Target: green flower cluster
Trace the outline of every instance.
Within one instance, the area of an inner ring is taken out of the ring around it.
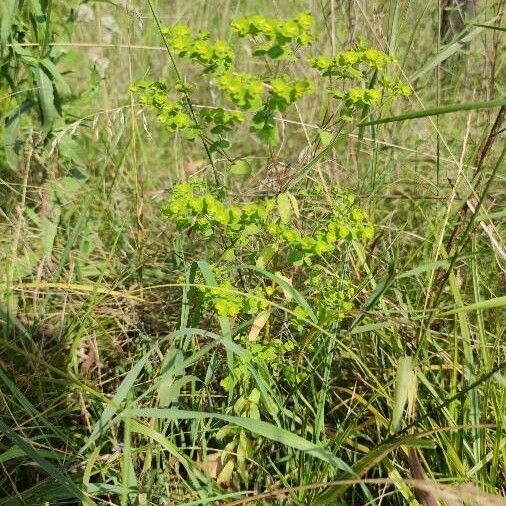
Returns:
[[[239,363],[228,376],[223,379],[220,384],[227,392],[236,384],[246,384],[251,378],[251,373],[249,368],[249,364],[261,364],[268,369],[273,377],[278,378],[283,375],[284,366],[289,362],[288,355],[296,349],[296,344],[292,341],[283,341],[280,339],[270,339],[268,343],[254,342],[248,342],[246,338],[242,338],[249,352],[239,358]]]
[[[351,106],[358,106],[368,105],[372,106],[379,105],[382,95],[381,90],[376,88],[361,88],[355,87],[349,89],[345,95],[345,103]]]
[[[227,235],[231,236],[242,245],[249,236],[260,233],[265,225],[269,214],[275,208],[275,202],[271,200],[254,202],[239,206],[231,206],[223,202],[210,193],[200,193],[202,189],[200,185],[192,183],[183,183],[175,186],[172,196],[162,212],[167,217],[174,220],[178,227],[182,228],[191,226],[208,238],[212,237],[218,229],[223,229]]]
[[[331,76],[341,78],[357,79],[362,81],[366,79],[368,70],[376,70],[381,71],[385,69],[388,63],[393,62],[394,59],[382,51],[372,48],[358,48],[360,49],[343,51],[338,53],[332,57],[326,56],[318,56],[309,60],[312,67],[320,71],[323,76]]]
[[[192,140],[208,131],[214,138],[207,137],[209,153],[226,151],[232,146],[232,142],[222,136],[232,130],[234,125],[244,121],[243,111],[253,113],[250,123],[250,130],[266,145],[273,146],[279,143],[279,132],[274,114],[285,112],[288,107],[314,90],[314,83],[308,79],[296,80],[286,75],[267,77],[238,71],[234,66],[235,58],[233,47],[225,40],[210,41],[208,32],[200,31],[196,36],[185,24],[163,28],[163,34],[168,45],[175,54],[206,67],[205,71],[215,76],[217,88],[242,111],[238,113],[226,112],[220,108],[213,112],[194,113],[188,105],[188,96],[194,88],[194,84],[178,83],[171,89],[181,94],[179,100],[168,99],[168,87],[159,81],[152,83],[141,83],[131,89],[141,92],[141,103],[155,109],[161,122],[169,132],[180,132],[188,139]],[[255,55],[267,55],[274,58],[294,56],[292,50],[295,44],[308,46],[312,38],[311,30],[313,19],[309,13],[303,12],[294,18],[281,20],[256,16],[238,19],[232,22],[232,29],[241,37],[253,37],[260,45],[256,46]],[[319,56],[308,60],[322,75],[348,79],[365,83],[373,71],[384,71],[393,58],[385,53],[369,46],[360,40],[355,49],[340,52],[333,56]],[[383,97],[408,96],[411,92],[410,87],[400,79],[383,75],[378,78],[376,87],[356,86],[340,93],[330,89],[330,96],[341,100],[340,117],[345,120],[351,120],[359,108],[379,106]],[[244,173],[249,171],[243,165],[239,170]]]
[[[322,266],[314,266],[305,284],[309,292],[316,295],[313,300],[313,308],[321,324],[329,324],[341,321],[353,308],[353,300],[355,296],[355,290],[348,278],[342,279],[328,272]],[[309,317],[305,309],[301,306],[297,306],[294,311],[297,317],[291,322],[300,333],[305,327],[304,319]]]
[[[243,298],[241,294],[235,293],[235,289],[230,281],[225,281],[219,284],[221,286],[214,288],[204,288],[200,291],[204,294],[205,307],[207,308],[212,304],[218,315],[223,316],[232,317],[238,315],[241,311],[243,307]]]
[[[270,82],[271,88],[271,93],[269,100],[268,107],[273,110],[284,111],[286,107],[301,99],[304,94],[314,92],[314,84],[310,81],[306,79],[302,80],[293,80],[286,76],[282,76],[274,79]]]
[[[332,93],[333,97],[341,100],[343,107],[340,113],[341,118],[345,120],[353,120],[353,114],[357,108],[362,108],[367,106],[371,107],[375,107],[379,106],[383,97],[390,98],[394,98],[398,96],[409,96],[412,89],[401,80],[386,80],[390,85],[385,85],[380,88],[367,88],[353,87],[344,92],[337,91]]]
[[[217,84],[220,90],[222,90],[232,102],[247,111],[257,111],[261,110],[265,113],[271,113],[276,110],[282,112],[286,109],[286,107],[301,99],[305,93],[310,93],[314,91],[314,86],[312,82],[308,80],[295,80],[291,79],[287,76],[281,76],[266,82],[270,92],[265,104],[263,101],[263,96],[265,88],[264,83],[260,78],[250,74],[229,72],[221,75],[217,80]]]
[[[194,38],[190,29],[184,25],[175,25],[177,26],[163,28],[162,32],[170,48],[180,57],[186,57],[197,63],[207,66],[206,72],[214,74],[218,74],[230,68],[233,64],[235,56],[232,48],[228,42],[224,40],[218,40],[213,43],[209,42],[210,33],[202,31]]]
[[[232,130],[233,126],[244,122],[245,118],[243,113],[239,111],[226,111],[222,108],[216,108],[203,113],[202,117],[206,124],[215,124],[210,130],[212,134],[221,135]]]
[[[361,108],[367,106],[374,107],[379,105],[383,96],[382,90],[378,88],[367,88],[353,87],[344,93],[337,91],[332,93],[333,97],[341,100],[342,104],[342,108],[340,112],[340,117],[345,120],[350,121],[353,119],[353,114],[357,108]]]
[[[256,48],[254,54],[259,56],[266,55],[272,58],[288,58],[294,56],[290,48],[290,44],[298,44],[304,46],[309,46],[313,40],[313,36],[311,29],[313,22],[312,16],[306,12],[302,12],[296,17],[291,19],[283,20],[268,18],[258,15],[234,20],[231,25],[233,30],[241,37],[245,37],[249,36],[257,38],[261,37],[266,42],[261,42]]]
[[[400,96],[408,97],[412,94],[412,90],[410,86],[404,81],[400,78],[395,78],[385,75],[380,78],[379,82],[388,93],[393,97]]]
[[[358,44],[356,49],[339,52],[334,57],[324,56],[319,56],[309,60],[311,66],[319,71],[322,75],[365,82],[372,71],[384,71],[389,63],[396,62],[394,58],[379,50],[369,47],[363,41]],[[351,120],[356,109],[366,107],[376,107],[380,105],[383,96],[394,98],[400,96],[410,96],[411,88],[400,79],[396,79],[383,75],[378,80],[379,87],[368,88],[364,87],[352,87],[346,91],[332,91],[330,95],[342,101],[343,107],[340,114],[343,120]]]
[[[267,231],[279,241],[283,241],[291,247],[291,252],[288,258],[289,262],[294,265],[309,264],[312,258],[316,256],[320,256],[331,252],[335,249],[336,243],[341,240],[368,239],[372,238],[374,234],[374,228],[365,217],[358,220],[349,219],[343,220],[342,217],[335,217],[325,223],[321,230],[311,236],[302,234],[294,228],[280,223],[269,223]]]
[[[308,80],[294,80],[285,75],[273,79],[267,85],[270,91],[266,100],[263,99],[264,91],[264,82],[259,78],[250,74],[229,72],[220,76],[217,81],[218,86],[233,103],[245,110],[256,112],[252,120],[250,130],[257,134],[262,141],[270,145],[274,145],[278,142],[279,136],[277,127],[274,117],[274,111],[284,112],[289,105],[302,98],[305,93],[310,93],[314,91],[314,85]]]
[[[373,238],[374,230],[365,213],[355,202],[353,195],[334,190],[331,214],[320,217],[321,229],[310,235],[304,233],[283,217],[285,210],[273,199],[261,200],[241,205],[229,205],[208,192],[200,193],[201,189],[198,184],[184,183],[175,187],[171,198],[163,211],[165,216],[175,221],[179,228],[191,227],[207,238],[213,237],[219,229],[233,242],[235,248],[243,246],[254,236],[268,241],[273,251],[278,252],[283,245],[287,247],[288,262],[294,265],[310,264],[312,257],[324,255],[334,250],[338,241],[345,240],[365,240]],[[236,251],[232,250],[229,257],[234,257]]]
[[[187,112],[184,104],[182,100],[174,100],[169,98],[167,85],[160,81],[147,82],[143,81],[130,87],[130,92],[139,95],[139,102],[143,105],[155,111],[160,122],[169,132],[181,131],[187,139],[193,139],[198,135],[198,131]]]
[[[261,79],[250,74],[246,73],[229,72],[221,75],[217,80],[218,88],[224,92],[231,101],[243,109],[249,111],[257,111],[263,106],[262,98],[264,91],[264,86]]]
[[[203,287],[200,290],[204,298],[204,305],[206,309],[213,308],[219,316],[235,317],[240,314],[256,315],[261,311],[267,308],[269,304],[266,298],[266,293],[261,286],[257,286],[249,290],[247,295],[237,292],[229,278],[219,282],[218,287]]]

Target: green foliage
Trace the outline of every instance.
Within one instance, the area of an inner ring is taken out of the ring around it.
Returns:
[[[330,275],[324,266],[326,258],[334,256],[346,241],[362,241],[372,238],[374,230],[365,213],[355,202],[353,195],[333,188],[329,206],[328,199],[311,219],[319,222],[319,230],[315,232],[300,217],[303,213],[295,196],[288,192],[280,193],[277,197],[244,202],[236,202],[219,191],[217,195],[208,191],[203,183],[191,182],[176,185],[168,202],[163,211],[165,217],[177,227],[183,237],[196,237],[207,243],[207,259],[214,264],[214,272],[218,285],[210,288],[197,279],[204,309],[245,324],[253,318],[248,336],[239,335],[234,338],[250,352],[241,357],[236,365],[221,378],[220,385],[231,395],[238,387],[239,397],[235,407],[238,415],[244,412],[236,407],[255,391],[251,370],[252,364],[260,371],[269,371],[269,376],[288,386],[304,380],[307,374],[298,368],[295,359],[299,344],[292,339],[284,340],[271,337],[269,329],[282,323],[282,315],[277,316],[273,305],[283,303],[292,307],[290,327],[302,337],[311,332],[313,327],[307,325],[309,314],[281,285],[267,285],[261,278],[239,276],[234,266],[236,260],[274,271],[296,289],[304,290],[306,298],[315,306],[318,324],[327,328],[343,320],[353,307],[354,289],[347,278]],[[227,457],[221,481],[229,482],[236,470],[244,481],[247,476],[246,464]],[[326,194],[323,188],[315,187],[309,191],[301,192],[302,202],[311,202],[311,207]],[[227,452],[237,451],[241,437],[234,431],[234,436],[225,448]],[[259,406],[254,405],[255,416],[260,417]]]
[[[141,104],[156,111],[160,122],[169,132],[181,131],[189,140],[196,138],[198,134],[195,126],[186,110],[183,100],[171,100],[167,95],[167,85],[159,81],[154,82],[141,82],[131,87],[132,93],[139,93],[139,99]]]
[[[193,62],[206,66],[205,72],[212,74],[220,74],[228,69],[233,65],[235,55],[232,48],[228,42],[224,40],[218,40],[213,43],[209,42],[210,33],[201,31],[195,38],[188,27],[183,25],[178,25],[168,28],[164,28],[162,32],[169,46],[177,56],[189,58]]]
[[[198,118],[191,108],[189,94],[197,87],[197,83],[182,86],[180,82],[172,86],[158,81],[153,83],[141,83],[131,88],[132,92],[140,94],[140,103],[155,109],[161,122],[166,126],[169,132],[179,131],[189,139],[194,139],[198,136],[209,140],[210,152],[227,151],[231,146],[231,141],[223,138],[234,122],[243,122],[247,118],[239,112],[255,113],[249,116],[250,129],[265,146],[276,146],[280,141],[276,114],[285,113],[290,106],[314,92],[315,82],[311,79],[294,79],[287,75],[251,74],[240,70],[235,65],[237,59],[231,44],[222,40],[211,42],[209,32],[201,32],[195,37],[189,27],[182,25],[162,29],[167,45],[178,57],[188,59],[195,64],[204,66],[204,73],[212,75],[217,87],[230,102],[241,110],[227,115],[223,111],[215,115],[203,111]],[[388,64],[394,62],[393,58],[361,41],[354,50],[343,51],[332,57],[322,56],[304,58],[323,76],[361,83],[360,87],[352,86],[346,91],[331,89],[329,94],[341,102],[341,119],[350,120],[357,108],[380,106],[384,94],[390,98],[409,95],[411,89],[400,80],[384,74],[377,81],[376,87],[368,88],[365,83],[372,72],[385,72]],[[280,20],[255,16],[234,20],[231,24],[232,30],[240,37],[247,37],[254,41],[253,57],[295,60],[294,47],[308,47],[315,36],[311,32],[313,21],[309,13],[302,13],[292,19]],[[180,92],[180,97],[169,99],[170,94]]]
[[[1,179],[0,258],[0,504],[221,504],[229,502],[277,504],[418,504],[411,480],[416,455],[429,478],[426,501],[496,504],[504,492],[506,402],[504,366],[503,225],[505,211],[498,209],[504,161],[501,120],[501,73],[506,67],[495,37],[476,37],[477,31],[437,51],[437,4],[351,2],[346,16],[328,2],[311,2],[315,18],[293,15],[296,3],[263,1],[252,7],[263,15],[234,21],[229,32],[223,29],[231,7],[239,17],[246,2],[184,2],[5,0],[0,2],[1,73],[0,105],[5,137],[14,166],[19,168]],[[164,19],[181,18],[196,26],[208,22],[212,36],[183,26],[166,28],[163,36],[171,54],[159,51],[148,3]],[[110,68],[94,89],[82,81],[90,66],[86,55],[96,50],[110,58]],[[400,55],[399,61],[354,37],[375,22],[374,40]],[[150,125],[125,93],[131,76],[147,78],[133,87],[140,106],[156,119]],[[97,18],[76,26],[75,38],[66,15],[79,5]],[[65,81],[95,100],[74,108]],[[110,20],[118,24],[110,47],[89,48],[98,43]],[[480,19],[496,19],[500,2],[480,3]],[[401,70],[417,87],[417,105],[409,105],[410,88],[399,76]],[[476,165],[485,145],[488,151],[478,172]],[[451,184],[441,184],[436,171],[446,174]],[[450,56],[459,66],[441,65]]]
[[[277,199],[267,199],[236,205],[225,202],[205,190],[197,183],[184,183],[176,186],[170,199],[163,212],[165,216],[176,224],[181,231],[188,227],[205,239],[215,241],[218,234],[232,245],[231,250],[234,256],[239,253],[244,257],[245,249],[254,239],[265,245],[274,245],[278,256],[283,255],[288,263],[293,265],[310,264],[314,257],[331,252],[341,240],[367,240],[373,237],[374,229],[366,214],[355,202],[353,195],[341,191],[336,186],[332,193],[332,205],[319,214],[320,231],[316,232],[304,231],[303,225],[294,223],[295,217],[290,210],[294,196],[288,192],[279,195]],[[318,196],[323,192],[322,188],[317,187],[310,191],[302,194],[307,198]],[[257,245],[253,254],[257,255],[261,248]]]
[[[54,130],[63,125],[62,106],[72,98],[72,92],[60,68],[60,63],[65,54],[64,50],[49,45],[55,35],[51,17],[57,15],[50,6],[35,0],[24,2],[13,0],[8,0],[0,4],[1,29],[0,34],[0,115],[2,124],[0,132],[0,159],[12,169],[18,165],[18,157],[25,147],[26,133],[34,129],[39,130],[43,138],[48,140]]]
[[[395,63],[395,59],[381,51],[371,47],[364,41],[360,41],[355,49],[340,52],[332,57],[326,56],[313,57],[309,61],[312,67],[319,71],[323,77],[327,77],[355,81],[363,84],[359,87],[349,87],[346,91],[340,90],[330,90],[330,95],[342,103],[341,117],[346,120],[352,120],[356,109],[367,107],[379,107],[383,98],[393,99],[411,94],[411,88],[401,79],[392,77],[384,73],[377,81],[376,87],[366,87],[365,83],[371,78],[371,73],[385,72],[388,63]]]
[[[221,75],[217,80],[218,86],[234,104],[247,111],[256,111],[262,107],[262,96],[264,91],[264,87],[260,78],[245,73],[230,72]]]
[[[293,360],[299,345],[296,340],[271,338],[270,329],[283,323],[274,309],[281,302],[291,306],[292,316],[289,326],[302,337],[309,334],[307,307],[297,303],[285,289],[253,276],[240,276],[233,262],[237,261],[272,271],[296,289],[302,289],[316,309],[317,323],[327,329],[343,320],[353,307],[354,290],[347,276],[328,275],[325,263],[338,255],[344,242],[370,240],[374,234],[374,228],[351,194],[334,187],[330,193],[318,186],[295,194],[281,190],[275,197],[237,201],[227,194],[227,187],[210,192],[206,184],[193,181],[175,186],[162,214],[191,242],[195,236],[207,244],[207,260],[212,266],[218,284],[214,287],[199,285],[202,309],[243,325],[252,325],[248,336],[238,335],[235,340],[244,345],[248,351],[220,380],[221,385],[229,395],[238,396],[234,408],[237,415],[260,417],[263,410],[260,393],[258,401],[252,403],[251,396],[257,392],[251,373],[252,363],[261,371],[269,371],[282,385],[300,381],[306,377]],[[208,33],[201,32],[195,37],[187,26],[179,25],[163,29],[163,35],[173,55],[204,67],[204,75],[211,74],[213,84],[236,109],[232,110],[221,105],[196,110],[192,105],[191,93],[206,84],[206,78],[183,86],[179,82],[172,86],[162,82],[140,83],[131,89],[139,95],[140,103],[156,112],[160,121],[169,132],[179,132],[190,140],[201,136],[211,160],[214,153],[224,153],[232,148],[234,129],[243,122],[269,150],[280,142],[277,118],[315,90],[316,81],[312,78],[296,79],[285,73],[271,72],[254,74],[242,71],[236,64],[239,60],[229,44],[220,40],[212,42]],[[340,101],[340,120],[351,120],[357,111],[365,107],[379,108],[385,94],[393,98],[407,93],[400,80],[389,77],[384,73],[392,58],[362,42],[355,48],[330,57],[320,56],[308,58],[299,54],[301,48],[309,46],[314,37],[311,31],[313,20],[309,14],[303,13],[294,18],[283,20],[254,16],[235,20],[230,24],[234,33],[253,42],[252,57],[308,61],[324,78],[341,79],[343,83],[338,92],[334,82],[328,96]],[[222,460],[223,468],[218,479],[219,483],[227,483],[238,473],[242,481],[247,482],[247,468],[244,455],[233,458],[228,455],[250,445],[243,432],[230,429],[231,439],[225,448],[228,456]],[[244,177],[251,175],[251,166],[244,157],[230,159],[230,173]],[[322,143],[329,145],[331,133],[322,131]],[[299,198],[312,204],[308,210],[300,209]],[[374,87],[365,83],[377,72]],[[320,208],[313,205],[320,199],[325,199]],[[317,231],[309,224],[317,220]]]
[[[253,52],[254,56],[267,56],[274,59],[282,58],[287,59],[293,59],[294,55],[291,46],[297,44],[304,46],[309,46],[313,40],[314,36],[311,31],[313,20],[312,16],[308,12],[303,12],[293,19],[280,20],[273,18],[266,18],[260,15],[253,16],[234,20],[231,24],[232,29],[240,37],[253,37],[256,41],[261,40],[256,45]]]

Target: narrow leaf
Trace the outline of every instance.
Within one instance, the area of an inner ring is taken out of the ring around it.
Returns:
[[[157,418],[162,418],[168,420],[182,420],[187,419],[194,420],[217,419],[236,425],[267,439],[278,442],[287,446],[304,452],[314,457],[324,461],[332,465],[336,468],[348,472],[353,472],[350,467],[346,463],[323,447],[318,446],[303,438],[285,429],[273,425],[269,423],[251,418],[204,412],[174,409],[140,408],[142,409],[130,409],[123,412],[123,416]]]
[[[506,296],[502,296],[482,301],[465,306],[460,307],[455,309],[446,311],[440,314],[440,316],[443,316],[466,312],[498,308],[506,306]]]
[[[10,439],[14,444],[41,467],[41,469],[63,486],[71,495],[71,497],[79,499],[87,506],[95,505],[96,503],[87,497],[76,485],[69,476],[55,466],[45,458],[13,430],[2,421],[0,419],[0,432]]]
[[[11,26],[12,26],[17,9],[18,5],[18,0],[3,0],[3,4],[0,12],[1,16],[0,35],[0,46],[4,47],[9,38],[11,31]]]
[[[320,130],[318,133],[321,142],[324,147],[326,147],[330,145],[332,141],[333,137],[333,135],[329,132],[324,130]]]
[[[395,386],[395,393],[392,416],[390,428],[392,432],[396,432],[400,424],[404,410],[408,397],[409,385],[409,381],[412,368],[412,356],[404,356],[399,361],[396,377]]]
[[[112,419],[117,412],[121,404],[127,396],[145,365],[152,352],[147,352],[130,370],[124,378],[118,388],[116,393],[113,398],[113,405],[107,405],[100,418],[97,422],[85,446],[81,449],[79,453],[83,453],[83,451],[91,446],[91,444],[101,436],[109,426]]]
[[[412,83],[423,76],[456,53],[464,49],[468,43],[483,31],[482,27],[478,26],[474,30],[455,42],[445,47],[424,65],[409,81]]]
[[[277,198],[278,210],[282,224],[287,224],[291,221],[292,215],[292,207],[290,198],[287,192],[279,194]]]
[[[439,107],[405,113],[397,116],[389,117],[362,123],[358,126],[366,126],[389,123],[430,116],[437,116],[461,111],[487,109],[506,105],[506,98],[503,98],[490,101],[457,103]]]
[[[53,122],[58,117],[58,113],[54,103],[54,94],[52,82],[44,71],[41,66],[32,67],[32,74],[37,85],[39,98],[42,113],[44,129],[50,129]]]

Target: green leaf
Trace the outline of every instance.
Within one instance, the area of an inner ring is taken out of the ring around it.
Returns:
[[[18,9],[18,0],[3,0],[2,5],[0,12],[1,17],[0,34],[0,46],[4,47],[8,40],[11,32],[11,27],[13,23],[16,13]]]
[[[256,132],[261,141],[268,145],[273,146],[279,143],[279,132],[276,124],[268,125],[261,129]]]
[[[347,473],[337,477],[337,481],[344,482],[332,486],[324,490],[316,497],[312,503],[316,506],[326,506],[330,504],[338,504],[338,498],[342,496],[348,488],[352,486],[354,479],[364,476],[368,471],[378,464],[393,451],[402,446],[415,446],[417,442],[421,437],[420,433],[396,438],[390,438],[385,442],[376,446],[357,461],[353,466],[353,474]]]
[[[300,213],[297,199],[296,198],[293,194],[287,191],[286,194],[287,194],[289,198],[291,203],[292,209],[297,219],[301,218],[300,217]]]
[[[66,96],[71,95],[72,92],[70,87],[53,62],[49,58],[45,58],[40,60],[40,64],[44,67],[52,78],[55,88],[61,96]]]
[[[465,306],[457,308],[458,309],[449,310],[439,314],[439,316],[453,315],[454,314],[482,310],[498,308],[506,306],[506,296],[498,297],[482,301]]]
[[[485,24],[473,24],[473,26],[476,26],[494,30],[502,31],[506,32],[506,27],[497,26]]]
[[[59,221],[60,217],[60,208],[56,207],[53,211],[54,216],[50,219],[49,217],[44,217],[41,223],[41,234],[42,252],[44,256],[50,256],[52,251],[55,239],[57,234]]]
[[[456,53],[465,48],[468,43],[483,31],[483,28],[476,24],[477,27],[461,39],[445,47],[424,65],[409,81],[412,83],[423,76]]]
[[[127,396],[145,365],[151,354],[151,350],[138,360],[135,364],[125,376],[119,386],[112,400],[112,404],[106,406],[94,427],[93,431],[84,447],[80,451],[81,454],[95,442],[106,431],[115,415],[120,408],[121,403],[125,400]]]
[[[180,394],[181,388],[190,382],[197,382],[198,378],[191,375],[187,375],[171,383],[166,383],[160,386],[159,390],[160,400],[160,406],[165,407],[169,407],[173,403],[177,403]]]
[[[292,215],[292,205],[291,200],[287,192],[279,194],[277,198],[278,211],[280,216],[281,221],[283,224],[287,224],[291,221]]]
[[[236,176],[247,177],[251,175],[252,171],[251,165],[247,161],[242,159],[238,159],[231,164],[229,173]]]
[[[396,377],[395,388],[395,393],[390,430],[395,433],[399,427],[407,400],[410,386],[409,383],[410,377],[412,370],[412,356],[404,356],[399,360]]]
[[[207,285],[211,287],[219,287],[210,265],[204,260],[196,262],[202,274]],[[231,325],[229,320],[227,317],[218,315],[217,317],[224,338],[230,338],[231,334]],[[229,358],[231,361],[231,356]]]
[[[324,147],[325,147],[329,146],[332,142],[333,138],[333,135],[329,132],[324,130],[320,130],[318,133],[321,142]]]
[[[302,294],[294,287],[283,278],[264,269],[258,266],[248,265],[235,265],[234,267],[238,269],[247,269],[252,270],[261,274],[275,282],[284,290],[291,294],[298,304],[302,306],[312,322],[317,323],[318,319],[316,315]]]
[[[44,43],[46,23],[47,19],[42,9],[41,4],[39,0],[31,0],[28,2],[26,2],[28,6],[31,18],[35,21],[34,25],[36,38],[39,43]]]
[[[194,462],[187,456],[178,449],[176,445],[171,442],[169,438],[152,428],[132,419],[131,422],[131,428],[132,432],[135,432],[147,437],[156,442],[182,465],[189,474],[191,475],[195,474],[201,481],[205,482],[208,480],[198,468],[197,464]]]
[[[68,159],[78,165],[83,165],[84,157],[81,145],[69,135],[64,135],[59,142],[58,145],[59,154],[63,157]]]
[[[277,244],[270,244],[262,249],[259,254],[256,261],[256,265],[261,268],[265,268],[269,262],[273,257],[278,250]]]
[[[284,47],[280,45],[276,45],[272,47],[267,51],[267,54],[270,58],[275,59],[285,58],[289,56],[290,56],[291,52]]]
[[[235,461],[231,458],[225,465],[219,474],[217,479],[217,483],[220,484],[227,484],[230,482],[234,469],[235,465]]]
[[[162,363],[161,369],[162,373],[156,382],[158,389],[159,405],[165,407],[169,407],[172,401],[176,398],[179,393],[179,388],[173,389],[175,377],[180,376],[184,373],[183,362],[183,354],[179,349],[170,348],[166,354]]]
[[[50,79],[41,66],[34,66],[32,69],[32,74],[37,85],[40,105],[41,107],[44,130],[49,131],[54,121],[59,115],[54,103],[54,94],[53,85]]]
[[[97,504],[87,497],[76,485],[68,475],[56,467],[44,457],[27,442],[12,429],[1,420],[0,421],[0,432],[4,434],[10,440],[29,457],[38,464],[43,471],[53,478],[56,482],[60,484],[70,493],[72,498],[80,499],[86,506],[96,505]]]
[[[16,169],[18,161],[19,150],[21,143],[18,143],[18,133],[21,115],[25,112],[24,106],[19,106],[5,117],[4,124],[4,128],[0,129],[0,133],[5,156],[6,165],[11,169]],[[31,104],[26,110],[28,110],[34,103],[30,101],[25,101],[24,104]]]
[[[22,449],[15,445],[0,454],[0,465],[11,460],[26,456],[26,453]],[[62,456],[62,454],[52,450],[38,449],[38,454],[42,457],[50,459],[59,460]]]
[[[264,108],[255,114],[252,120],[251,130],[256,133],[262,142],[268,145],[276,145],[279,141],[279,132],[271,110]]]
[[[430,116],[437,116],[461,111],[487,109],[506,105],[506,98],[503,98],[490,101],[457,103],[439,107],[405,113],[400,115],[361,123],[357,126],[366,126],[389,123]]]
[[[226,139],[221,139],[212,143],[209,147],[209,151],[212,153],[219,151],[226,151],[230,149],[231,147],[231,142]]]
[[[141,409],[128,409],[123,412],[123,416],[134,417],[162,418],[168,420],[178,420],[191,419],[195,420],[218,419],[238,426],[267,439],[278,442],[284,445],[301,451],[330,464],[337,469],[345,471],[349,473],[353,473],[352,469],[346,463],[323,447],[316,445],[305,439],[287,430],[263,421],[245,417],[236,416],[196,411],[173,409],[139,408]]]

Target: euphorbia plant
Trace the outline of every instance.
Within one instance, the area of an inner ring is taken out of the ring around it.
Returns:
[[[228,394],[230,408],[236,415],[257,418],[273,414],[256,383],[267,373],[289,389],[306,378],[299,362],[305,347],[315,345],[314,331],[334,328],[353,308],[354,290],[341,254],[351,241],[366,241],[374,236],[374,227],[352,194],[339,188],[313,184],[287,189],[286,181],[282,181],[267,195],[254,199],[235,196],[227,176],[212,186],[205,178],[176,185],[163,211],[164,216],[177,227],[188,246],[197,242],[206,244],[207,260],[214,272],[217,286],[210,286],[201,279],[195,279],[202,308],[235,324],[234,338],[250,352],[229,365],[218,382]],[[361,41],[353,48],[334,55],[305,55],[313,40],[311,15],[304,12],[292,19],[282,20],[254,16],[233,21],[231,27],[235,34],[250,41],[250,58],[261,64],[265,72],[249,73],[238,65],[238,58],[230,43],[224,40],[212,41],[208,32],[193,33],[189,27],[181,25],[163,28],[162,34],[173,59],[185,60],[202,70],[201,78],[194,83],[182,82],[179,71],[177,82],[143,81],[132,88],[142,105],[154,111],[168,132],[179,134],[191,141],[202,139],[212,166],[218,157],[226,164],[226,175],[249,176],[252,170],[248,155],[234,154],[234,131],[244,123],[265,148],[269,165],[279,164],[274,148],[280,143],[279,121],[297,102],[327,83],[328,109],[336,112],[327,115],[315,140],[317,145],[327,146],[334,140],[336,129],[399,96],[408,95],[411,90],[402,81],[386,73],[393,58]],[[240,480],[248,480],[246,460],[251,454],[252,443],[244,431],[227,425],[217,436],[228,441],[219,482],[229,482],[237,469]],[[309,65],[312,78],[299,79],[272,69],[271,61],[284,61],[283,69],[292,62]],[[191,94],[212,85],[221,92],[219,105],[195,107]],[[242,272],[241,265],[251,266],[247,272]]]

